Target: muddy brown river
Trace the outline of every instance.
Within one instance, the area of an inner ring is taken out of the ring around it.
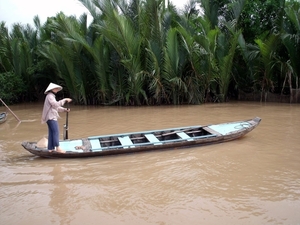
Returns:
[[[230,142],[213,145],[183,149],[176,149],[100,157],[72,159],[43,159],[28,153],[21,145],[21,141],[37,141],[47,136],[47,125],[40,122],[42,103],[13,105],[9,107],[21,121],[20,123],[4,106],[0,106],[0,111],[8,111],[8,120],[0,126],[0,225],[31,225],[35,224],[52,225],[111,225],[213,225],[268,224],[272,225],[283,224],[295,225],[300,223],[300,105],[251,102],[233,102],[222,104],[208,104],[196,106],[119,107],[88,107],[71,105],[69,116],[69,139],[116,133],[195,125],[202,125],[248,119],[257,116],[263,119],[258,127],[241,139]],[[66,115],[62,112],[59,124],[61,128],[61,137]]]

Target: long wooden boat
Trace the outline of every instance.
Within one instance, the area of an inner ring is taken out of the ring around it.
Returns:
[[[5,122],[7,119],[7,113],[5,112],[1,112],[0,115],[0,124]]]
[[[66,158],[87,157],[108,155],[125,153],[129,153],[145,151],[161,149],[170,149],[219,143],[240,138],[251,131],[260,124],[261,118],[255,116],[255,118],[243,121],[239,121],[205,126],[193,126],[146,131],[138,132],[93,136],[85,138],[72,140],[64,140],[60,141],[61,148],[65,150],[67,153],[50,152],[45,148],[38,147],[36,142],[23,142],[22,146],[32,154],[43,157]]]

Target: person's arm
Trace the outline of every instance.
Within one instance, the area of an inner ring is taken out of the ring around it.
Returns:
[[[64,112],[65,110],[66,109],[61,106],[63,105],[65,101],[64,99],[59,101],[58,102],[55,98],[55,95],[49,94],[51,95],[46,96],[48,97],[49,104],[50,102],[51,107],[59,112]]]
[[[57,109],[58,112],[64,112],[71,111],[69,109],[62,107],[66,102],[70,102],[73,100],[69,98],[65,98],[63,99],[59,101],[58,100],[59,107]]]
[[[72,101],[72,99],[70,98],[65,98],[61,101],[63,101],[63,105],[68,102],[68,103]]]

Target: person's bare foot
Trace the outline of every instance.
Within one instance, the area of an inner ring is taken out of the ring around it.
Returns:
[[[57,146],[56,151],[60,153],[65,153],[65,151],[59,147],[58,148]]]

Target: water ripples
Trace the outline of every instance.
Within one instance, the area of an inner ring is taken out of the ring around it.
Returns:
[[[184,149],[175,149],[123,155],[80,159],[42,159],[31,155],[22,149],[20,142],[24,140],[38,140],[47,133],[46,127],[37,120],[15,126],[15,121],[9,120],[7,125],[0,130],[0,187],[0,208],[1,224],[89,224],[128,224],[132,225],[161,224],[167,225],[230,224],[297,224],[300,220],[298,213],[300,209],[300,158],[298,132],[300,121],[297,116],[300,112],[300,108],[296,106],[274,105],[262,105],[258,103],[239,103],[196,106],[144,107],[133,108],[111,107],[73,107],[69,117],[70,134],[71,138],[104,134],[213,123],[251,118],[259,115],[262,119],[261,125],[245,137],[239,140],[222,144]],[[32,106],[29,110],[27,107],[23,115],[18,111],[19,118],[27,118],[26,115],[32,113],[30,119],[36,119],[39,115],[40,106]],[[59,122],[62,127],[63,117]]]

